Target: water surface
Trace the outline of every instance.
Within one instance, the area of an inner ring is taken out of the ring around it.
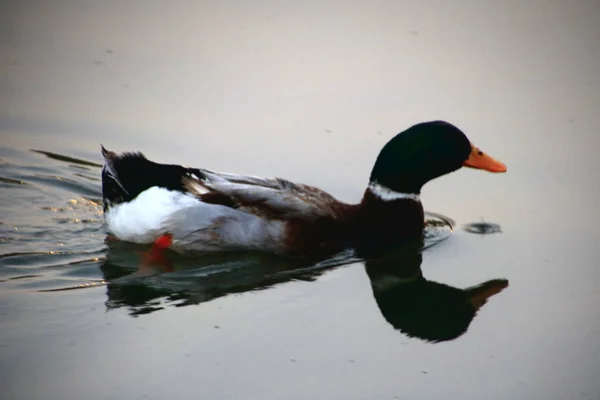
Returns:
[[[267,0],[247,5],[242,2],[59,2],[7,1],[0,19],[0,380],[3,399],[142,399],[146,398],[273,399],[555,399],[600,398],[600,333],[598,244],[599,164],[600,55],[598,22],[600,7],[596,1],[464,2],[370,2],[363,5],[310,2],[295,5]],[[142,150],[150,159],[234,172],[281,177],[318,186],[347,202],[360,199],[377,152],[389,138],[412,123],[442,118],[459,125],[478,146],[508,164],[508,173],[500,176],[464,169],[428,184],[421,195],[426,208],[457,221],[451,237],[420,253],[409,246],[390,260],[353,261],[347,253],[320,265],[287,264],[260,254],[175,260],[175,270],[139,276],[140,247],[107,241],[102,214],[99,173],[101,143],[112,150]],[[464,227],[482,223],[499,224],[500,232],[482,235]]]

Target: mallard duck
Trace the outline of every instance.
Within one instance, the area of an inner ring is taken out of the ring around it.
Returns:
[[[160,248],[170,248],[179,252],[198,252],[244,250],[256,250],[289,255],[332,253],[350,247],[389,246],[422,234],[424,226],[424,210],[419,196],[422,186],[429,181],[465,166],[497,173],[506,171],[506,166],[474,146],[460,129],[445,121],[432,121],[417,124],[396,135],[383,148],[378,155],[362,200],[356,204],[348,204],[315,187],[278,178],[266,178],[214,172],[209,170],[152,162],[139,152],[116,153],[101,147],[105,162],[102,173],[104,212],[108,230],[119,240],[140,243],[153,243]]]

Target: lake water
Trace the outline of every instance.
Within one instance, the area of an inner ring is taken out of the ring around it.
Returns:
[[[350,5],[345,2],[279,2],[113,1],[4,1],[0,21],[0,397],[16,399],[600,399],[600,160],[600,4],[596,1],[384,1]],[[140,150],[153,160],[232,172],[281,177],[318,186],[347,202],[360,199],[377,153],[390,137],[416,122],[443,118],[461,127],[478,147],[508,164],[504,176],[464,169],[429,183],[421,195],[426,209],[457,221],[451,236],[420,254],[408,248],[400,263],[349,261],[343,255],[326,265],[290,265],[259,255],[175,259],[175,272],[138,277],[139,247],[106,241],[101,202],[100,143],[115,151]],[[498,223],[502,232],[480,235],[465,229],[465,223]]]

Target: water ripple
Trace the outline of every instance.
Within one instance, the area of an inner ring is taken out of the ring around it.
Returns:
[[[105,234],[103,224],[98,164],[72,157],[36,150],[31,152],[13,149],[0,148],[2,159],[0,166],[0,185],[4,190],[0,204],[4,210],[0,227],[0,280],[2,287],[35,290],[49,290],[69,286],[85,285],[103,280],[100,266],[106,258],[106,247],[103,242]]]

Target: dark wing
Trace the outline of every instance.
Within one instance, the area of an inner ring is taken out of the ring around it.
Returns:
[[[141,153],[128,152],[117,154],[102,147],[102,152],[105,162],[102,172],[103,195],[105,208],[110,205],[133,200],[142,192],[154,186],[191,193],[206,203],[219,204],[269,218],[278,218],[285,219],[296,218],[311,220],[322,217],[337,217],[336,211],[340,203],[333,197],[324,191],[308,185],[298,184],[279,178],[265,178],[224,173],[218,173],[203,169],[183,167],[179,165],[161,164],[150,161]]]
[[[248,212],[265,217],[287,219],[296,218],[311,220],[323,217],[336,217],[336,206],[340,204],[334,197],[319,189],[308,185],[298,184],[279,178],[264,178],[231,174],[216,173],[202,169],[200,178],[187,177],[182,180],[186,190],[206,202],[228,205],[223,202],[227,201]]]

